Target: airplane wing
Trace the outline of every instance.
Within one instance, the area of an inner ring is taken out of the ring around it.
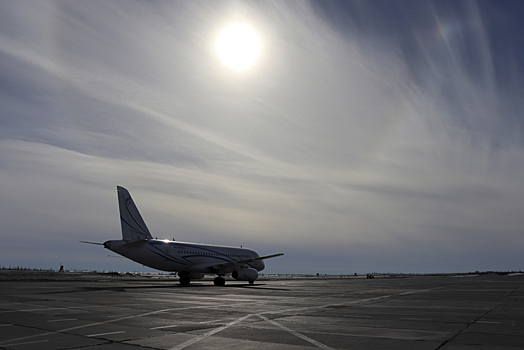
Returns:
[[[250,262],[267,259],[284,255],[283,253],[277,253],[279,254],[275,254],[266,256],[247,259],[231,262],[219,264],[215,264],[212,266],[218,269],[223,268],[235,267],[235,266],[248,264]]]
[[[251,262],[272,258],[284,255],[283,253],[277,253],[277,254],[247,259],[223,263],[209,263],[196,265],[191,268],[190,271],[206,271],[213,272],[222,270],[226,270],[226,271],[234,269],[234,267],[245,265]]]
[[[285,255],[283,254],[285,253],[279,253],[275,254],[261,257],[257,257],[253,259],[250,259],[255,261],[258,260],[262,260],[276,257],[281,256]]]

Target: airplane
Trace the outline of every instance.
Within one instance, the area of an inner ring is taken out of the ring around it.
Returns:
[[[258,272],[266,268],[263,260],[285,255],[281,253],[265,256],[261,256],[253,250],[247,248],[173,241],[153,238],[139,212],[128,190],[121,186],[117,186],[117,191],[122,232],[122,240],[109,240],[103,243],[80,241],[83,243],[103,245],[103,247],[138,263],[158,270],[176,272],[179,277],[179,284],[184,285],[189,285],[191,280],[202,279],[206,275],[218,275],[214,280],[214,286],[225,286],[224,276],[230,274],[235,280],[246,281],[252,285],[258,277]]]

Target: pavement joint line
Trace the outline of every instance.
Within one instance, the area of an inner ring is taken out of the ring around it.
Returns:
[[[467,329],[472,325],[479,322],[481,319],[490,313],[494,310],[506,300],[509,298],[523,286],[519,286],[505,297],[505,298],[501,300],[497,303],[490,309],[480,316],[471,322],[466,324],[464,328],[460,330],[454,335],[450,338],[446,340],[440,345],[434,350],[439,350],[448,344],[452,342],[463,333]]]
[[[133,318],[137,318],[168,311],[204,308],[214,308],[223,306],[221,305],[210,306],[208,305],[204,305],[202,306],[198,306],[182,308],[170,308],[158,310],[136,315],[131,315],[104,321],[90,323],[60,330],[33,335],[2,341],[0,341],[0,345],[9,345],[13,342],[23,340],[66,332],[70,331],[119,321]],[[229,323],[225,326],[217,328],[201,336],[194,338],[196,342],[231,326],[253,315],[274,314],[279,314],[292,311],[300,311],[318,308],[322,308],[352,304],[374,300],[378,300],[404,294],[405,293],[399,294],[392,294],[378,297],[356,300],[348,302],[314,306],[273,311],[269,311],[247,315]],[[436,288],[427,289],[410,292],[410,294],[432,290]],[[177,350],[182,348],[175,347],[169,350]],[[69,309],[67,308],[53,308],[56,309]]]
[[[257,316],[266,321],[284,330],[289,333],[310,343],[320,348],[327,350],[337,350],[317,341],[304,335],[285,326],[281,324],[262,315],[257,315]]]

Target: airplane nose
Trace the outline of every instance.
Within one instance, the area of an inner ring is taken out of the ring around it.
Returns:
[[[110,241],[106,241],[104,244],[104,246],[105,248],[110,249],[111,245],[111,242]]]

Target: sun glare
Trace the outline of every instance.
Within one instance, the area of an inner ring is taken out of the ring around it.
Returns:
[[[235,23],[225,27],[220,33],[216,45],[216,49],[219,57],[223,64],[234,70],[242,70],[248,68],[254,64],[260,54],[261,44],[259,36],[253,28],[243,23]]]

